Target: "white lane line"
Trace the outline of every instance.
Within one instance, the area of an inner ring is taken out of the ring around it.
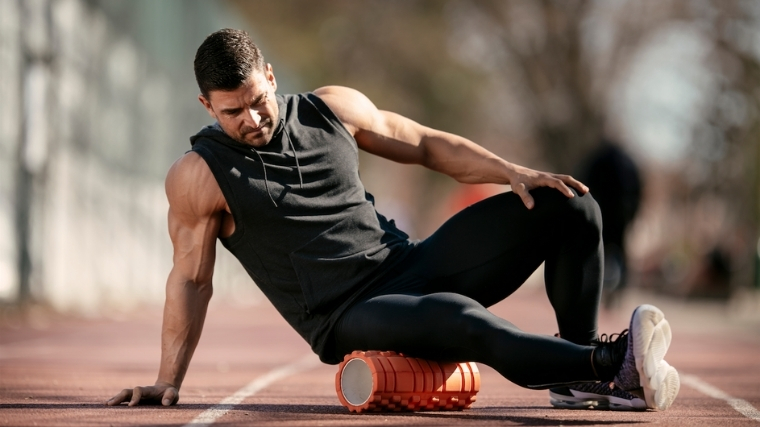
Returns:
[[[750,403],[742,399],[736,398],[729,395],[723,391],[707,383],[695,376],[682,374],[680,377],[681,383],[685,384],[710,397],[725,401],[738,412],[746,417],[756,421],[760,421],[760,411],[752,406]]]
[[[277,381],[302,371],[304,371],[319,365],[319,361],[315,355],[309,353],[309,355],[290,364],[273,370],[254,380],[230,396],[224,399],[214,406],[201,413],[194,419],[184,426],[186,427],[194,427],[209,426],[245,399],[251,396]]]

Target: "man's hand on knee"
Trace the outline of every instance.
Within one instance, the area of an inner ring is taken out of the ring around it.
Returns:
[[[132,389],[124,389],[115,396],[106,402],[106,405],[113,406],[121,405],[120,404],[128,401],[128,406],[135,406],[141,404],[160,404],[164,406],[168,406],[175,405],[179,399],[179,394],[177,388],[170,384],[162,383],[158,383],[153,386],[136,387]]]
[[[588,187],[579,181],[568,175],[556,174],[538,171],[520,166],[514,165],[509,174],[510,184],[513,192],[522,198],[523,202],[528,209],[532,209],[535,203],[529,191],[539,187],[550,187],[556,189],[566,196],[570,198],[574,197],[574,193],[570,189],[570,187],[574,188],[579,194],[584,194],[589,191]]]

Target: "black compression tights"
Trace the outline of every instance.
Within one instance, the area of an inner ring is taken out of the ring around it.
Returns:
[[[555,384],[596,380],[592,366],[590,341],[597,337],[597,317],[602,277],[601,217],[597,204],[589,194],[568,199],[555,189],[540,188],[530,191],[535,200],[535,207],[529,211],[515,193],[505,193],[487,199],[465,209],[453,217],[431,236],[420,243],[402,264],[377,291],[349,308],[340,319],[334,331],[337,350],[341,356],[355,350],[393,350],[412,356],[444,361],[475,361],[491,366],[512,382],[525,387],[544,388]],[[513,293],[543,261],[547,294],[555,312],[561,338],[527,333],[485,309]]]

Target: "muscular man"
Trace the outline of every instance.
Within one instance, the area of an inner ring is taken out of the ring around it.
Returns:
[[[156,385],[126,389],[109,400],[108,404],[156,402],[171,406],[179,400],[179,389],[199,339],[211,293],[216,238],[233,253],[282,315],[326,363],[335,364],[353,350],[389,350],[440,361],[475,361],[491,366],[509,380],[525,387],[551,389],[551,403],[559,407],[610,406],[633,409],[668,408],[678,392],[678,374],[663,359],[671,338],[669,326],[657,308],[643,305],[634,312],[629,329],[613,338],[597,335],[597,317],[602,275],[601,219],[598,207],[585,186],[571,177],[536,171],[507,162],[465,138],[429,128],[391,112],[378,110],[367,97],[350,88],[331,86],[296,95],[277,95],[274,72],[245,32],[226,29],[210,35],[197,50],[194,66],[202,103],[216,123],[191,138],[192,149],[172,166],[166,179],[170,234],[174,247],[174,266],[168,278],[162,334],[162,356]],[[375,211],[373,197],[365,191],[358,174],[358,148],[397,162],[419,164],[464,182],[510,184],[513,191],[495,196],[462,210],[424,241],[412,241],[388,219]],[[555,311],[560,337],[527,334],[485,309],[513,293],[543,261],[547,293]]]

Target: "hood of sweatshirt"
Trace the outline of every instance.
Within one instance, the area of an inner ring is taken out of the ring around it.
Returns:
[[[263,170],[265,186],[271,202],[276,208],[278,206],[273,197],[269,188],[269,180],[267,174],[267,167],[268,163],[264,160],[265,156],[271,159],[269,165],[270,167],[274,165],[295,168],[298,174],[300,187],[303,188],[303,178],[295,146],[287,130],[286,121],[288,114],[287,106],[281,96],[276,95],[279,111],[278,116],[277,125],[271,139],[266,145],[257,148],[237,141],[227,135],[218,122],[204,127],[196,134],[189,138],[192,146],[200,138],[209,138],[243,152],[253,152],[261,163]],[[291,151],[294,161],[292,164],[282,164],[281,161],[273,160],[273,156],[267,156],[267,154],[272,154],[281,155],[287,151]]]

